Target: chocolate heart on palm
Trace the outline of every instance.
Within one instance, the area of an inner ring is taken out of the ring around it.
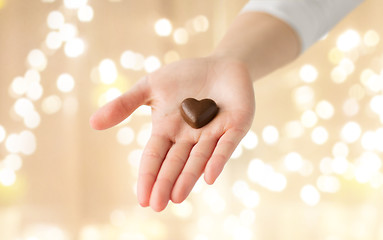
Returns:
[[[199,101],[193,98],[186,98],[181,104],[180,110],[183,118],[191,127],[196,128],[200,128],[204,126],[210,122],[217,114],[219,109],[217,105],[213,100],[209,99],[203,99]]]

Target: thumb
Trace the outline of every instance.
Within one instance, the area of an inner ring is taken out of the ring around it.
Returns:
[[[125,119],[130,115],[140,106],[144,104],[148,101],[149,97],[149,87],[147,81],[147,77],[144,77],[135,84],[129,91],[102,107],[93,114],[89,120],[91,127],[97,130],[101,130],[109,128],[119,123]]]

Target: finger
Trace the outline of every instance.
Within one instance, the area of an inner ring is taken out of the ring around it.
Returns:
[[[98,130],[102,130],[113,126],[119,123],[129,116],[135,110],[140,106],[144,104],[148,100],[149,96],[149,88],[147,82],[146,77],[144,77],[133,86],[129,91],[102,107],[92,115],[89,121],[92,128]]]
[[[213,153],[211,157],[206,166],[204,175],[205,181],[209,184],[213,184],[219,175],[222,171],[226,162],[227,162],[245,134],[243,130],[230,129],[221,136]]]
[[[137,188],[137,194],[138,200],[141,206],[145,207],[149,206],[150,195],[152,190],[153,185],[156,179],[161,166],[164,159],[172,144],[172,143],[167,137],[163,136],[154,136],[152,135],[147,144],[142,155],[139,171],[138,181]]]
[[[207,162],[211,155],[217,142],[216,138],[208,137],[202,139],[194,146],[192,150],[185,166],[175,184],[172,192],[171,197],[172,201],[176,203],[180,203],[184,201],[191,191],[196,183],[203,172]]]
[[[173,188],[174,184],[185,165],[185,163],[194,144],[191,142],[177,142],[172,146],[167,155],[162,165],[157,178],[154,184],[153,189],[151,193],[150,200],[150,205],[154,210],[158,211],[162,211],[167,205],[169,201],[171,192]]]

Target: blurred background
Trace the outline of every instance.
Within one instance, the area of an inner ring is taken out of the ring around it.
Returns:
[[[150,108],[142,107],[120,125],[102,132],[90,129],[88,119],[96,109],[127,90],[142,76],[178,59],[209,55],[247,0],[143,0],[139,1],[119,0],[0,0],[0,240],[163,240],[213,240],[250,240],[257,239],[280,240],[295,239],[346,240],[383,239],[383,49],[382,0],[368,0],[337,25],[332,31],[294,62],[255,83],[257,113],[251,130],[238,147],[217,182],[212,187],[199,180],[188,199],[180,205],[171,204],[161,213],[140,207],[136,199],[135,187],[140,156],[151,130]]]

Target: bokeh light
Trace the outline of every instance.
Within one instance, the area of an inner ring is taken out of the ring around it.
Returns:
[[[38,49],[33,49],[35,50],[30,51],[27,58],[29,66],[37,70],[41,71],[45,69],[47,65],[47,60],[46,56],[42,51]]]
[[[60,98],[58,96],[54,95],[51,95],[43,99],[41,106],[42,109],[44,113],[49,114],[54,114],[58,112],[61,108],[62,102]]]
[[[339,66],[336,66],[331,72],[331,79],[332,79],[334,83],[340,84],[346,81],[347,77],[347,73],[345,69]]]
[[[329,119],[333,117],[334,113],[335,110],[333,105],[329,102],[325,100],[323,100],[318,102],[315,109],[317,114],[320,118],[328,120]]]
[[[0,183],[4,186],[10,186],[14,184],[16,180],[16,176],[15,172],[10,169],[6,168],[1,169],[0,167]]]
[[[75,58],[78,57],[84,53],[85,49],[85,44],[83,40],[79,38],[74,38],[68,40],[65,45],[64,51],[67,56],[71,58]]]
[[[353,29],[349,29],[341,34],[338,38],[337,41],[337,46],[341,51],[346,52],[350,51],[355,48],[358,47],[361,41],[361,37],[359,33],[355,30]]]
[[[27,90],[28,85],[26,80],[22,77],[17,77],[12,81],[11,88],[12,93],[16,94],[17,95],[23,95]]]
[[[88,0],[65,0],[63,1],[66,8],[71,9],[77,9],[83,7],[87,4]]]
[[[301,116],[301,122],[304,127],[309,128],[310,128],[316,125],[318,120],[318,118],[315,112],[311,110],[306,110],[308,111],[303,112]]]
[[[358,101],[354,98],[348,98],[343,104],[343,111],[346,116],[356,116],[354,115],[358,114],[360,107]]]
[[[59,30],[59,34],[60,34],[62,41],[66,42],[76,37],[78,33],[78,30],[76,26],[70,23],[66,23],[62,25]]]
[[[166,65],[167,64],[180,60],[180,56],[179,53],[173,50],[166,52],[164,57],[164,61]]]
[[[27,128],[33,129],[39,126],[40,122],[41,122],[41,118],[38,112],[34,111],[30,111],[24,118],[24,123]]]
[[[61,36],[59,32],[51,31],[47,36],[45,42],[48,48],[54,50],[59,49],[62,45],[62,40]]]
[[[94,12],[92,7],[88,5],[84,5],[79,8],[77,13],[78,19],[82,22],[88,22],[92,21],[94,16]]]
[[[290,171],[296,171],[300,170],[303,166],[303,161],[302,157],[299,153],[295,152],[290,152],[292,153],[287,154],[284,159],[284,164],[287,170]]]
[[[174,42],[179,45],[184,45],[188,43],[189,39],[189,33],[185,30],[187,29],[182,28],[179,28],[174,31],[173,36]]]
[[[356,122],[347,122],[343,127],[341,130],[341,136],[342,140],[348,143],[350,143],[354,142],[358,140],[361,134],[361,129],[360,125]]]
[[[65,22],[64,16],[61,12],[57,11],[53,11],[51,12],[50,12],[47,19],[47,23],[49,27],[49,28],[54,29],[60,29],[63,25]]]
[[[1,125],[0,126],[0,143],[3,142],[6,136],[6,132],[5,128]]]
[[[301,122],[299,121],[290,121],[286,123],[284,129],[285,132],[287,137],[292,139],[301,137],[304,133],[304,128]]]
[[[135,136],[134,135],[134,130],[132,128],[128,127],[123,127],[118,131],[117,135],[117,139],[120,144],[124,145],[128,145],[133,142]]]
[[[320,194],[319,192],[314,186],[310,185],[306,185],[302,187],[300,194],[301,198],[303,201],[305,203],[310,206],[314,206],[318,204],[320,200]]]
[[[257,147],[258,143],[258,137],[254,131],[250,130],[241,141],[241,145],[247,149],[253,149]]]
[[[111,84],[115,82],[118,76],[118,73],[117,68],[113,60],[109,59],[105,59],[101,61],[98,68],[101,82],[105,84]]]
[[[265,143],[270,144],[275,144],[279,139],[279,133],[278,129],[274,126],[270,125],[264,128],[262,132],[262,137]]]
[[[333,146],[332,151],[332,153],[334,157],[347,157],[349,153],[349,148],[347,144],[343,142],[338,142]]]
[[[364,34],[363,39],[363,41],[366,46],[370,47],[374,47],[378,45],[380,41],[380,37],[379,33],[374,30],[369,30]]]
[[[21,157],[19,155],[15,154],[10,154],[6,156],[3,162],[4,162],[5,169],[6,168],[7,168],[13,171],[17,171],[21,168],[23,163]]]
[[[293,95],[293,99],[297,106],[299,110],[305,110],[309,109],[314,105],[315,97],[315,93],[312,87],[308,86],[302,86],[295,89],[294,88]]]
[[[320,145],[325,143],[328,140],[329,136],[328,132],[325,127],[321,126],[319,126],[314,128],[311,134],[312,141],[315,143]]]
[[[196,32],[206,32],[209,28],[209,21],[207,17],[203,15],[199,15],[193,19],[193,27]]]
[[[302,66],[299,73],[300,77],[303,82],[310,83],[314,82],[318,77],[318,71],[313,65],[307,64],[303,66]]]
[[[99,107],[103,106],[107,103],[113,100],[122,95],[122,93],[119,89],[115,88],[110,88],[103,94],[99,97],[98,104]]]
[[[164,18],[157,20],[154,27],[155,28],[155,32],[160,36],[169,36],[171,33],[173,28],[171,23],[168,19]]]
[[[153,72],[161,67],[161,63],[159,59],[155,56],[150,56],[146,58],[144,64],[145,71],[149,73]]]
[[[321,192],[330,193],[334,193],[338,192],[341,186],[339,179],[334,176],[329,176],[323,175],[318,177],[316,184],[318,188]]]
[[[60,91],[65,93],[70,92],[72,91],[75,85],[75,82],[73,78],[70,74],[66,73],[62,73],[58,78],[56,83],[57,87]]]

